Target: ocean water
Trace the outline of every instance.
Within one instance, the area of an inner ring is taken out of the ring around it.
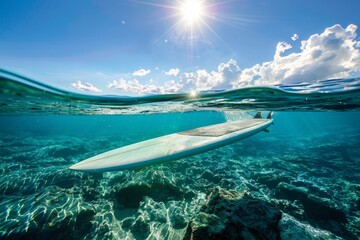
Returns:
[[[319,81],[314,84],[281,85],[273,87],[254,87],[229,91],[205,92],[195,94],[158,95],[142,97],[90,96],[67,92],[5,71],[0,71],[0,105],[0,239],[360,239],[360,79],[343,79]],[[100,173],[85,173],[68,170],[69,166],[99,153],[154,137],[203,126],[251,117],[258,111],[273,111],[274,124],[269,129],[269,133],[263,132],[233,144],[191,157],[134,170]]]

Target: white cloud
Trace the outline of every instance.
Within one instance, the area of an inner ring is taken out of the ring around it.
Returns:
[[[77,82],[71,84],[72,87],[77,89],[85,91],[98,93],[102,92],[102,90],[97,88],[90,83],[87,82],[83,83],[81,81],[77,81]]]
[[[157,94],[162,93],[160,94],[169,93],[174,93],[178,92],[181,86],[178,82],[176,82],[173,80],[165,82],[163,86],[157,86],[153,84],[143,84],[139,82],[139,81],[135,79],[129,80],[120,79],[118,80],[114,80],[108,84],[108,88],[114,89],[118,89],[122,90],[126,92],[129,92],[141,95],[148,94]]]
[[[202,69],[195,72],[189,73],[183,73],[180,77],[180,82],[182,86],[180,90],[184,92],[195,91],[201,91],[219,89],[227,89],[231,87],[230,83],[238,78],[240,71],[236,61],[231,58],[228,63],[220,63],[216,71],[207,72],[206,70]]]
[[[180,71],[179,68],[175,68],[171,69],[168,71],[163,73],[167,74],[165,75],[173,76],[177,76],[178,75]]]
[[[130,92],[138,94],[144,94],[155,93],[159,93],[161,89],[153,84],[141,84],[138,80],[134,79],[130,80],[118,79],[120,80],[114,80],[108,84],[108,88],[116,89],[120,89],[126,92]]]
[[[349,77],[350,73],[360,69],[360,58],[359,43],[356,39],[356,33],[357,25],[351,24],[346,28],[342,28],[339,24],[325,29],[324,33],[311,35],[310,38],[301,42],[301,47],[300,52],[289,54],[285,56],[281,56],[285,51],[291,48],[290,44],[283,42],[278,43],[274,57],[272,61],[262,63],[242,71],[238,80],[233,83],[234,88],[254,84],[262,84],[269,85],[279,83],[313,82],[317,80],[335,78],[340,78]]]
[[[287,50],[291,49],[292,47],[289,43],[285,42],[279,42],[277,45],[274,57],[274,59],[281,58],[281,54],[285,52]]]
[[[184,73],[180,75],[181,92],[200,91],[207,90],[213,88],[217,83],[219,79],[218,80],[218,75],[213,71],[209,73],[205,70],[198,70],[195,72]]]
[[[295,41],[299,38],[298,34],[294,33],[296,34],[292,34],[294,35],[290,38],[294,41]]]
[[[291,49],[292,45],[286,42],[279,42],[276,47],[273,59],[241,70],[235,60],[231,59],[225,63],[220,63],[216,70],[210,71],[203,69],[179,74],[180,70],[177,68],[171,69],[164,74],[176,77],[174,80],[168,81],[161,85],[157,85],[152,82],[146,84],[142,83],[135,79],[131,80],[115,80],[107,86],[110,88],[114,88],[138,94],[161,93],[171,93],[236,88],[244,86],[259,85],[271,85],[280,83],[313,82],[318,80],[325,79],[349,77],[351,72],[355,72],[360,70],[360,41],[356,41],[356,35],[357,25],[351,24],[345,28],[335,25],[325,29],[322,33],[312,35],[306,40],[301,41],[301,46],[298,51],[294,50],[287,54],[287,50]],[[136,76],[144,76],[150,72],[150,70],[140,69],[132,74]],[[293,39],[299,37],[295,33]]]
[[[235,60],[231,59],[226,63],[221,63],[217,68],[217,70],[209,72],[204,69],[198,70],[194,72],[186,72],[182,74],[175,80],[167,81],[162,85],[155,85],[150,79],[150,83],[142,83],[136,79],[128,80],[123,79],[114,80],[108,84],[108,88],[115,89],[120,89],[126,92],[144,95],[142,94],[167,93],[171,93],[195,91],[201,91],[215,89],[226,89],[231,87],[230,83],[237,79],[240,73],[240,70]],[[176,69],[171,69],[166,73],[178,74],[179,69],[175,68]]]
[[[175,93],[179,92],[182,86],[179,82],[174,81],[176,80],[171,80],[166,82],[165,82],[163,87],[162,89],[162,93]]]
[[[240,73],[240,69],[235,60],[231,59],[226,63],[221,63],[218,67],[218,72],[221,76],[222,79],[221,82],[217,87],[223,89],[227,89],[231,88],[231,83],[237,79],[238,79]]]
[[[142,77],[148,75],[151,71],[152,70],[140,69],[138,70],[132,73],[134,74],[131,75],[136,76]]]

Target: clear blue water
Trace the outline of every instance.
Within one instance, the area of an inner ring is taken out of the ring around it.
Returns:
[[[11,75],[2,73],[1,77],[0,158],[0,239],[221,239],[297,239],[360,239],[360,100],[358,79],[343,79],[336,82],[330,80],[311,85],[302,84],[272,88],[251,88],[219,93],[201,93],[195,98],[189,98],[186,94],[143,97],[95,97],[64,92],[24,79],[16,79]],[[276,110],[273,116],[275,124],[269,128],[270,133],[263,132],[242,141],[205,153],[160,165],[155,165],[137,170],[93,174],[70,171],[67,167],[82,160],[102,152],[154,137],[207,125],[249,117],[255,110]]]

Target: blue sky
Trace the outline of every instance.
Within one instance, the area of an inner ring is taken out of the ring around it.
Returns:
[[[58,1],[52,0],[0,0],[0,67],[67,90],[95,94],[118,94],[123,95],[184,92],[217,89],[227,89],[253,85],[270,85],[282,82],[289,83],[304,81],[311,82],[326,78],[359,76],[360,60],[359,50],[360,46],[358,34],[360,1],[356,0],[339,1],[277,0],[273,1],[251,0],[222,1],[190,0],[155,1],[97,0]]]

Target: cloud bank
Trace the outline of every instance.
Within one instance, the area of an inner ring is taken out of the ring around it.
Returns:
[[[78,81],[73,83],[72,82],[71,86],[76,89],[90,92],[98,93],[102,92],[102,90],[97,88],[90,83],[87,82],[83,83],[80,81]]]
[[[356,36],[357,25],[351,24],[345,28],[337,24],[331,27],[325,29],[322,33],[312,35],[307,39],[301,41],[301,45],[298,51],[295,52],[292,45],[283,41],[278,43],[276,47],[273,59],[270,61],[260,63],[248,68],[240,69],[236,61],[232,59],[225,63],[220,63],[216,69],[212,71],[201,69],[191,72],[185,72],[181,74],[178,68],[171,69],[164,74],[177,78],[170,81],[166,81],[162,85],[148,84],[142,83],[135,79],[129,80],[120,79],[109,83],[108,87],[138,94],[165,93],[169,93],[199,91],[221,89],[228,89],[256,85],[271,85],[282,83],[314,82],[318,80],[349,77],[351,73],[360,70],[360,41],[356,40]],[[133,73],[133,76],[137,76],[141,77],[150,73],[150,70],[141,69]],[[298,35],[294,34],[291,39],[294,41],[298,40]],[[293,52],[289,54],[285,54],[290,48]]]
[[[265,62],[243,70],[238,79],[233,82],[233,87],[245,86],[251,84],[273,84],[281,82],[284,83],[313,82],[317,80],[335,78],[341,78],[348,77],[351,72],[360,70],[360,51],[359,53],[360,42],[356,40],[356,35],[357,25],[351,24],[346,28],[342,28],[339,24],[325,29],[324,33],[311,35],[309,39],[301,41],[300,52],[292,53],[288,55],[282,56],[284,52],[292,47],[289,43],[283,42],[278,43],[273,61]]]

